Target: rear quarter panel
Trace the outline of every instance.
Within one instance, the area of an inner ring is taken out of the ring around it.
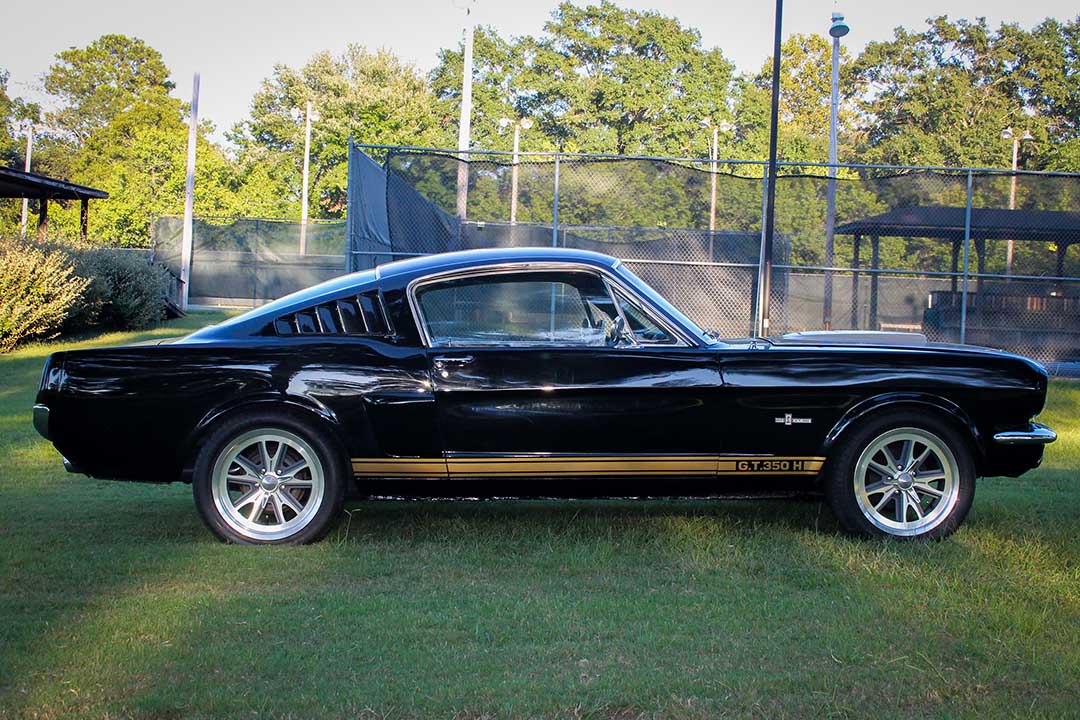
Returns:
[[[433,414],[433,403],[422,353],[375,340],[350,338],[312,341],[292,337],[287,340],[120,348],[67,353],[64,363],[65,382],[59,391],[43,398],[51,408],[50,433],[57,449],[84,471],[96,477],[157,481],[176,481],[208,429],[223,415],[268,406],[308,413],[335,435],[350,455],[377,454],[382,451],[433,451],[437,444],[432,419],[429,433],[424,418]],[[371,415],[379,415],[382,428],[409,427],[412,433],[399,435],[396,447],[390,438],[375,435]]]

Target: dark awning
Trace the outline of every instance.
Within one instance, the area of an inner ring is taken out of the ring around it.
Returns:
[[[1020,210],[974,208],[971,212],[971,237],[982,239],[1038,240],[1067,244],[1080,240],[1080,212],[1066,211]],[[920,237],[953,240],[963,240],[965,230],[965,207],[918,206],[891,210],[882,214],[839,225],[834,232],[838,234],[892,237]]]
[[[0,167],[0,198],[23,198],[53,200],[66,199],[104,199],[110,197],[105,191],[7,167]]]

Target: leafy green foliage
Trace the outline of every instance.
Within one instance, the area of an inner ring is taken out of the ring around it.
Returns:
[[[712,127],[719,127],[720,156],[736,159],[763,159],[768,145],[770,61],[756,74],[738,75],[720,49],[703,47],[699,33],[660,13],[625,9],[607,1],[581,7],[564,1],[538,34],[505,39],[490,27],[475,32],[473,147],[510,150],[514,131],[499,122],[529,117],[535,125],[521,134],[521,150],[554,150],[707,157]],[[1011,145],[1000,133],[1007,126],[1036,138],[1020,145],[1020,165],[1030,169],[1080,170],[1080,20],[1047,20],[1031,29],[939,17],[920,30],[898,28],[890,40],[871,43],[854,59],[841,47],[840,161],[996,167],[1008,166]],[[278,65],[253,98],[250,117],[227,134],[236,152],[228,152],[207,140],[210,124],[200,126],[196,186],[197,214],[299,217],[305,104],[311,100],[318,115],[312,133],[310,215],[339,218],[344,214],[348,137],[364,142],[454,147],[459,114],[462,47],[443,50],[429,78],[388,52],[349,46],[342,53],[319,52],[300,68]],[[57,107],[35,142],[35,170],[109,190],[111,197],[91,211],[91,234],[110,244],[146,246],[153,214],[177,214],[182,210],[187,132],[184,104],[168,94],[174,87],[160,54],[141,40],[108,34],[85,47],[61,51],[44,79]],[[817,35],[794,35],[782,48],[780,158],[790,161],[827,160],[831,40]],[[13,164],[22,155],[15,125],[40,111],[8,93],[0,71],[0,159]],[[632,201],[627,209],[642,224],[701,223],[700,192],[691,187],[683,206],[660,207],[655,218]],[[55,236],[74,236],[78,231],[78,205],[53,204],[49,220]],[[522,217],[544,222],[549,192],[535,186],[531,204],[523,201]],[[487,192],[496,203],[506,204],[502,178],[477,178],[476,203]],[[598,171],[596,201],[619,204],[603,171]],[[5,200],[0,211],[0,230],[13,230],[18,205]],[[637,184],[621,188],[627,197],[636,197]],[[1021,206],[1044,203],[1020,194]]]
[[[68,256],[61,251],[45,249],[34,244],[11,238],[0,237],[0,353],[10,352],[18,343],[28,339],[53,337],[70,310],[79,299],[90,281],[77,275]]]
[[[477,145],[508,149],[511,134],[498,135],[498,119],[531,116],[539,125],[526,134],[529,149],[561,148],[574,151],[683,156],[694,154],[707,157],[707,137],[701,123],[719,123],[729,118],[728,102],[735,69],[718,49],[703,49],[699,32],[658,13],[624,9],[608,1],[582,8],[565,1],[558,6],[540,37],[526,37],[505,41],[486,28],[476,33],[474,53],[474,136]],[[444,51],[432,76],[433,87],[448,116],[456,117],[459,111],[462,64],[461,51]]]
[[[1077,111],[1080,106],[1080,84],[1077,80],[1077,52],[1080,17],[1069,23],[1048,20],[1029,32],[1010,24],[993,31],[984,19],[951,21],[944,16],[932,19],[923,33],[897,28],[893,40],[870,43],[854,64],[853,73],[866,90],[859,104],[864,126],[859,151],[868,161],[895,164],[923,164],[977,167],[1000,167],[1009,163],[1011,143],[1000,136],[1003,129],[1014,127],[1018,133],[1030,132],[1036,140],[1021,147],[1021,167],[1045,167],[1054,157],[1056,144],[1078,138]]]
[[[50,118],[56,128],[81,140],[86,140],[94,130],[107,126],[114,117],[136,102],[147,102],[148,96],[160,101],[174,86],[168,79],[169,72],[159,52],[141,40],[108,33],[84,48],[72,48],[60,52],[44,79],[45,90],[63,103],[63,107]]]
[[[240,165],[248,169],[247,182],[255,178],[273,188],[272,193],[287,201],[279,204],[279,216],[299,215],[306,104],[310,101],[319,117],[312,127],[309,195],[314,216],[341,217],[346,207],[348,137],[364,143],[445,145],[451,138],[442,126],[425,78],[415,69],[385,50],[370,52],[360,46],[350,44],[342,54],[318,53],[299,71],[280,64],[253,97],[251,119],[232,129],[230,138],[239,148]]]

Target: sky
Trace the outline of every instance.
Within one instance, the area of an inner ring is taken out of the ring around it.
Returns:
[[[213,121],[219,141],[227,129],[247,116],[252,95],[277,63],[298,67],[319,50],[339,51],[351,42],[373,48],[385,47],[426,72],[436,65],[439,49],[460,44],[467,0],[309,0],[302,2],[279,0],[240,1],[230,0],[99,0],[88,5],[84,0],[50,0],[46,10],[29,1],[9,3],[0,30],[0,68],[10,72],[9,93],[42,102],[41,79],[57,52],[71,46],[85,46],[104,33],[120,33],[141,38],[160,51],[172,73],[178,98],[190,99],[193,72],[201,73],[200,118]],[[891,38],[894,27],[923,28],[928,17],[945,14],[953,18],[985,16],[993,28],[1010,21],[1029,27],[1049,16],[1067,20],[1079,14],[1075,0],[891,0],[887,2],[816,0],[788,0],[784,14],[784,34],[826,32],[832,11],[844,12],[852,29],[843,42],[856,53],[869,41]],[[705,47],[720,47],[741,71],[757,71],[771,53],[774,2],[719,0],[616,0],[620,6],[659,11],[699,30]],[[540,33],[558,0],[477,0],[472,10],[477,23],[494,26],[505,37]]]

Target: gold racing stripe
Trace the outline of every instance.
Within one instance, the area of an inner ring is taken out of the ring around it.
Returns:
[[[353,458],[352,465],[355,475],[366,477],[540,477],[645,476],[709,477],[759,475],[816,475],[822,468],[825,458],[796,456],[734,456],[716,455],[694,456],[653,456],[633,455],[611,456],[507,456],[432,458]]]
[[[446,461],[440,458],[352,458],[352,466],[354,475],[368,477],[445,477],[447,473]]]

